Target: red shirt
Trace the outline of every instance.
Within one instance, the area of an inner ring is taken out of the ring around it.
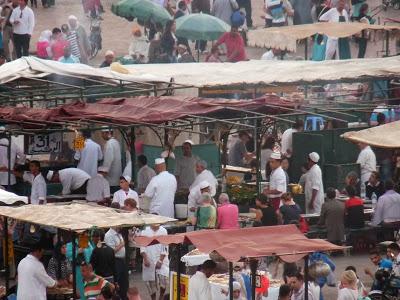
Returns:
[[[62,57],[64,54],[64,48],[68,47],[70,43],[62,38],[61,39],[55,40],[52,44],[51,49],[53,57],[53,60],[58,61],[60,57]]]
[[[217,43],[219,45],[224,43],[227,49],[227,56],[230,60],[232,62],[237,62],[247,60],[244,42],[242,36],[238,33],[237,33],[233,35],[229,32],[225,32],[218,40]],[[232,58],[232,53],[236,51],[238,51],[236,55]]]
[[[356,206],[360,206],[364,205],[364,203],[362,199],[357,197],[355,197],[348,199],[345,203],[345,207],[347,208]]]
[[[223,204],[217,208],[217,216],[219,229],[235,229],[239,228],[238,219],[238,206],[234,204],[228,204]]]

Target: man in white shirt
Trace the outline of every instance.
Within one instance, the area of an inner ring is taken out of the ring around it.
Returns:
[[[2,138],[0,141],[0,185],[6,188],[10,185],[11,187],[16,184],[16,179],[13,173],[10,174],[10,182],[8,182],[8,164],[9,166],[8,157],[8,150],[9,140],[6,138]],[[17,163],[24,164],[25,159],[25,155],[23,151],[16,143],[12,137],[11,140],[11,160],[10,167],[12,171]],[[0,132],[6,129],[4,127],[0,127]]]
[[[47,273],[40,259],[42,258],[44,251],[43,247],[39,242],[31,248],[31,252],[25,258],[21,260],[18,266],[18,280],[17,299],[24,300],[47,300],[46,291],[46,287],[55,287],[58,283],[50,277]]]
[[[188,299],[193,300],[199,300],[212,299],[211,286],[208,280],[208,278],[214,274],[217,266],[215,262],[211,260],[207,260],[201,265],[201,270],[196,272],[189,280],[189,284]]]
[[[296,274],[291,274],[287,275],[288,281],[288,283],[292,289],[292,293],[291,300],[304,300],[305,298],[305,287],[304,278],[302,274],[298,272],[294,273]],[[311,300],[319,300],[320,298],[320,287],[317,285],[310,282],[308,284],[308,299]]]
[[[112,203],[119,203],[121,209],[124,205],[125,200],[129,198],[135,200],[137,204],[137,208],[139,208],[139,202],[138,195],[135,190],[130,189],[130,187],[131,177],[126,175],[120,177],[120,187],[121,189],[114,193]]]
[[[92,177],[97,176],[98,161],[101,161],[103,158],[103,154],[100,145],[96,143],[91,139],[91,135],[90,131],[82,131],[82,135],[85,139],[85,144],[83,149],[75,152],[74,159],[80,162],[76,167],[84,171]]]
[[[270,167],[272,171],[270,176],[269,185],[268,187],[264,189],[263,194],[267,195],[275,210],[278,210],[280,205],[281,199],[280,201],[281,195],[287,191],[287,187],[286,176],[284,171],[281,166],[281,160],[282,158],[280,152],[273,152],[270,157],[269,161]]]
[[[335,23],[344,22],[349,22],[349,17],[347,12],[345,9],[345,0],[338,0],[337,5],[326,12],[319,18],[319,21],[324,22],[337,22]],[[325,54],[325,60],[335,59],[335,56],[339,56],[339,47],[338,38],[332,37],[328,37]]]
[[[175,176],[171,174],[166,170],[166,166],[164,158],[159,158],[155,160],[155,169],[158,175],[152,178],[144,193],[144,197],[150,198],[150,213],[154,213],[163,216],[167,217],[174,218],[174,203],[175,195],[177,188],[177,182]]]
[[[152,300],[155,300],[158,288],[159,286],[159,299],[163,299],[165,292],[169,287],[169,270],[168,247],[161,244],[156,244],[149,246],[140,248],[140,253],[143,258],[142,279],[145,282]],[[147,226],[141,233],[140,236],[151,237],[163,236],[168,235],[167,230],[158,224]]]
[[[149,183],[154,176],[156,176],[156,172],[151,168],[147,165],[147,157],[144,155],[139,155],[137,158],[137,162],[139,169],[137,175],[137,190],[139,193],[143,193],[147,187]],[[126,175],[130,175],[128,174],[123,174]]]
[[[34,176],[32,183],[30,199],[30,203],[33,204],[46,204],[47,187],[46,182],[44,178],[41,173],[40,166],[40,162],[35,160],[30,162],[29,166],[31,174]]]
[[[358,145],[361,151],[360,152],[357,161],[358,164],[360,164],[361,176],[361,182],[364,183],[368,181],[373,171],[376,171],[376,158],[375,154],[369,145],[368,145],[364,143],[359,143]]]
[[[111,192],[115,192],[119,187],[119,179],[122,173],[121,151],[120,144],[113,136],[113,131],[109,128],[102,130],[102,136],[106,143],[104,147],[104,155],[103,166],[107,168],[107,174],[106,178],[110,184]]]
[[[400,194],[395,191],[395,183],[391,180],[387,180],[385,183],[385,191],[386,191],[383,195],[379,197],[373,216],[372,221],[372,225],[377,226],[384,224],[391,226],[394,223],[400,223]]]
[[[129,275],[125,257],[126,257],[126,252],[125,243],[122,235],[119,228],[110,228],[105,235],[104,240],[107,246],[108,246],[114,250],[115,260],[115,273],[114,282],[118,283],[119,289],[119,294],[121,298],[125,300],[129,286]]]
[[[311,213],[320,213],[322,205],[324,201],[324,192],[322,176],[322,172],[320,168],[317,164],[320,158],[317,152],[313,152],[309,154],[308,159],[309,170],[306,177],[305,188],[305,195],[306,213],[310,214]]]
[[[210,186],[210,190],[209,192],[213,198],[214,195],[215,197],[217,187],[218,185],[218,181],[214,175],[211,171],[207,169],[207,162],[203,160],[197,160],[195,168],[197,175],[194,181],[190,187],[189,189],[190,191],[201,183],[201,182],[206,181],[208,182]]]
[[[35,23],[35,19],[33,11],[27,6],[27,0],[19,0],[19,6],[13,10],[9,20],[12,25],[13,23],[13,40],[17,58],[21,58],[23,56],[29,56],[29,46],[31,37],[34,29]]]
[[[175,174],[177,181],[179,190],[188,190],[191,185],[195,179],[196,175],[196,171],[195,169],[196,163],[199,159],[198,157],[192,154],[192,147],[193,143],[191,140],[187,140],[183,143],[182,148],[183,156],[176,158]]]
[[[87,183],[91,177],[85,172],[79,169],[75,168],[67,168],[57,171],[49,171],[47,175],[47,180],[54,183],[61,183],[63,188],[62,191],[62,195],[75,194],[87,194]]]
[[[110,186],[108,182],[105,178],[106,172],[106,168],[104,167],[98,167],[98,172],[96,176],[90,178],[87,184],[87,191],[86,200],[89,202],[94,202],[100,204],[105,204],[110,202]]]
[[[294,124],[293,122],[292,128],[290,128],[284,131],[281,138],[281,152],[285,157],[289,158],[292,156],[293,152],[293,133],[298,132],[302,132],[304,128],[304,122],[301,120],[296,120]]]

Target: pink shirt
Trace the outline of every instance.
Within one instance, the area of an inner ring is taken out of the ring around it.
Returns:
[[[238,219],[239,210],[238,212],[238,206],[234,204],[221,204],[223,205],[219,206],[217,211],[218,227],[220,229],[235,229],[239,228]]]

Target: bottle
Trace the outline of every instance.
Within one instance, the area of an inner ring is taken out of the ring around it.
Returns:
[[[362,195],[360,195],[362,199],[365,199],[366,197],[366,186],[364,182],[362,183],[361,184],[361,189],[360,194]]]
[[[376,210],[375,209],[377,204],[377,195],[374,193],[373,192],[371,196],[372,204],[372,209]]]

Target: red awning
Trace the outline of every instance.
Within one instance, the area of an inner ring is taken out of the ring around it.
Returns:
[[[261,227],[225,230],[204,230],[172,235],[155,237],[156,238],[140,237],[135,239],[138,244],[142,246],[146,246],[159,243],[166,245],[183,243],[188,244],[192,244],[204,253],[210,253],[215,251],[227,260],[233,262],[238,261],[244,258],[252,258],[270,256],[280,256],[285,262],[293,262],[298,260],[310,253],[318,251],[325,251],[340,250],[344,248],[319,239],[309,239],[302,234],[295,225],[282,225],[280,226]]]
[[[65,105],[51,109],[40,109],[21,107],[17,108],[13,107],[6,107],[0,108],[0,120],[9,121],[22,121],[39,123],[84,120],[91,121],[89,120],[113,124],[124,124],[128,125],[135,124],[160,124],[166,122],[185,118],[189,116],[197,116],[212,115],[218,118],[218,112],[221,120],[224,118],[224,113],[230,109],[232,111],[236,109],[251,111],[255,111],[273,114],[286,111],[285,108],[293,108],[296,103],[285,100],[275,95],[269,95],[265,97],[253,100],[240,100],[218,99],[171,97],[150,97],[144,96],[131,98],[115,99],[106,99],[92,104],[79,102]]]

